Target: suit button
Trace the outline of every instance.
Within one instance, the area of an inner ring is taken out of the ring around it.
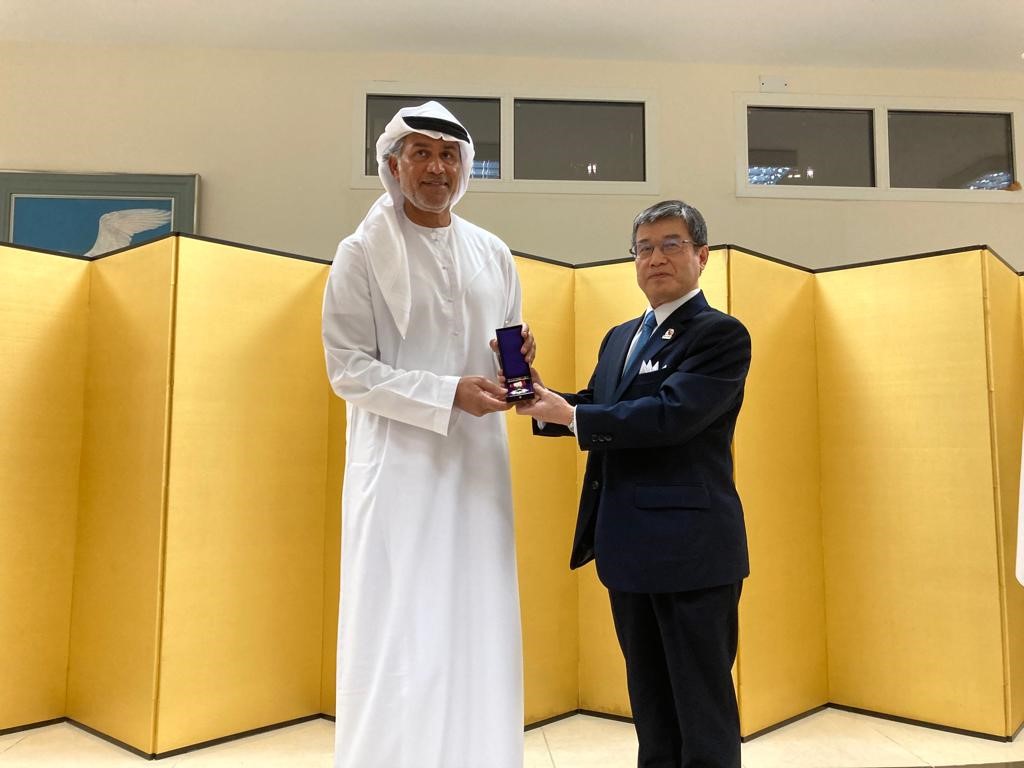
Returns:
[[[596,480],[592,480],[590,484],[590,488],[595,491],[599,489],[600,487],[600,482]]]

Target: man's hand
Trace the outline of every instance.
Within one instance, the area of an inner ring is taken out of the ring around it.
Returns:
[[[508,410],[513,406],[505,401],[506,390],[496,383],[482,376],[466,376],[459,379],[455,395],[454,406],[474,416],[481,416],[489,413]]]
[[[532,366],[536,356],[536,341],[534,336],[528,325],[524,322],[521,334],[524,340],[521,351],[527,364]],[[491,339],[489,343],[492,350],[498,356],[499,368],[500,371],[500,354],[498,354],[498,344],[496,339]]]
[[[536,341],[528,325],[524,322],[522,330],[522,334],[524,341],[521,351],[527,364],[531,366],[536,356]]]
[[[539,421],[567,426],[571,423],[574,408],[561,396],[547,389],[535,379],[534,384],[535,398],[530,401],[516,403],[516,410],[518,414],[529,416]]]

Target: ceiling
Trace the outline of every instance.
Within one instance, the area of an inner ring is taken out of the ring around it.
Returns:
[[[156,45],[320,51],[373,51],[543,56],[566,58],[727,62],[766,66],[800,66],[971,69],[1024,73],[1024,0],[635,0],[397,0],[384,4],[338,0],[0,0],[0,41]]]

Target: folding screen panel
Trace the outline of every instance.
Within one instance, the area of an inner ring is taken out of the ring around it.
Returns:
[[[606,589],[599,583],[594,565],[590,563],[578,571],[579,668],[580,672],[579,707],[590,711],[629,716],[629,707],[624,668],[611,617]],[[577,391],[586,387],[595,366],[601,341],[612,326],[639,316],[649,304],[637,285],[634,263],[627,261],[606,265],[576,269],[575,310],[575,382],[552,382],[552,386]],[[578,501],[586,456],[574,445],[577,455],[576,497]],[[565,544],[566,565],[571,544],[571,530]]]
[[[1021,426],[1024,415],[1024,363],[1019,278],[991,252],[984,252],[983,257],[988,338],[988,361],[993,462],[997,482],[994,497],[997,539],[999,544],[1000,582],[999,587],[1003,611],[1003,645],[1006,723],[1002,735],[1011,736],[1024,720],[1024,589],[1017,583],[1015,575],[1021,448]]]
[[[745,737],[828,702],[821,511],[818,492],[820,481],[818,423],[817,364],[814,330],[814,276],[806,271],[778,263],[731,248],[729,261],[731,312],[743,322],[752,336],[752,361],[734,441],[735,474],[748,530],[751,572],[742,593],[737,674],[742,733]]]
[[[519,582],[523,632],[525,720],[529,724],[577,709],[579,684],[578,670],[577,579],[568,567],[568,554],[576,513],[576,448],[571,440],[533,437],[530,420],[513,412],[506,416],[510,442],[513,497],[515,515]],[[523,290],[523,318],[532,328],[538,343],[537,367],[546,382],[571,381],[573,372],[574,270],[518,256],[516,263]]]
[[[0,730],[64,716],[66,705],[66,678],[83,414],[82,396],[86,364],[89,287],[88,262],[0,245],[0,436],[0,594]]]
[[[982,257],[977,250],[818,274],[817,331],[822,464],[822,497],[826,571],[830,698],[834,703],[995,735],[1005,732],[1002,623],[993,492],[996,479],[993,474]]]
[[[169,424],[171,359],[176,251],[175,239],[165,239],[92,262],[84,437],[81,444],[82,455],[68,685],[67,716],[147,753],[152,752],[155,727],[162,591],[167,432]]]
[[[164,610],[159,677],[159,706],[156,751],[160,753],[219,737],[320,712],[323,605],[324,512],[328,447],[328,400],[319,330],[326,265],[187,238],[180,239],[173,367],[174,389],[170,436]]]
[[[172,237],[91,263],[0,247],[0,353],[13,363],[0,378],[0,425],[10,437],[0,449],[0,546],[0,615],[0,690],[0,729],[67,716],[146,753],[159,753],[320,712],[333,713],[344,404],[329,393],[318,336],[325,265],[190,238]],[[1013,577],[1024,387],[1024,283],[988,252],[975,250],[811,274],[738,250],[715,249],[701,283],[711,304],[738,316],[750,329],[755,352],[735,441],[736,477],[747,513],[752,569],[741,603],[741,640],[736,672],[743,733],[748,735],[827,702],[996,735],[1013,734],[1024,717],[1024,591]],[[604,591],[591,566],[573,575],[567,565],[584,456],[572,441],[533,438],[527,419],[508,415],[523,619],[527,723],[577,709],[628,715],[624,673]],[[640,314],[646,304],[630,261],[576,269],[519,258],[525,314],[539,341],[538,367],[547,384],[562,390],[585,387],[607,328]]]

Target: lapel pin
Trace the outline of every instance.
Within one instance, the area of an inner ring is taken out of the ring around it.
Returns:
[[[673,338],[675,332],[675,328],[669,328],[662,337],[662,339],[667,340]]]

